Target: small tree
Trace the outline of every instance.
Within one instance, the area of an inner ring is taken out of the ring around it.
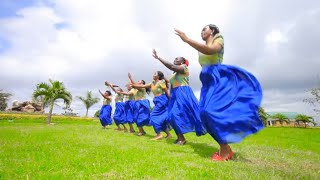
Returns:
[[[302,114],[298,114],[295,119],[296,121],[296,122],[300,123],[298,122],[303,122],[305,126],[305,129],[307,127],[307,123],[311,123],[315,124],[314,119],[312,117]]]
[[[66,90],[66,89],[63,83],[59,81],[56,81],[49,79],[50,84],[43,82],[37,85],[36,89],[33,93],[33,97],[36,98],[40,96],[42,96],[44,97],[44,101],[45,103],[49,103],[49,111],[47,119],[47,124],[50,124],[51,122],[52,113],[55,102],[58,99],[63,99],[65,104],[68,105],[70,105],[72,100],[72,96],[70,92]]]
[[[94,117],[95,117],[99,118],[100,114],[100,110],[97,110],[94,115]]]
[[[60,114],[62,115],[67,116],[77,116],[77,113],[74,113],[72,107],[71,109],[70,105],[67,105],[61,109],[65,110],[63,111],[65,112]]]
[[[12,94],[4,92],[1,92],[4,90],[0,90],[0,111],[4,111],[8,106],[7,102],[9,97],[13,95]]]
[[[264,109],[265,108],[259,107],[259,116],[261,120],[262,120],[264,125],[267,126],[267,120],[269,116],[270,115],[266,113]]]
[[[316,108],[312,109],[317,113],[319,113],[320,115],[320,87],[316,87],[318,88],[314,88],[310,90],[310,92],[313,97],[311,98],[307,98],[302,101],[305,102],[313,106],[314,107]]]
[[[91,91],[87,91],[86,96],[85,98],[80,96],[77,96],[77,98],[83,102],[85,106],[86,110],[86,115],[84,116],[88,117],[88,112],[89,108],[100,101],[101,100],[97,97],[93,97],[92,93]]]
[[[283,123],[284,121],[288,123],[289,122],[289,118],[285,115],[281,113],[277,113],[277,114],[272,115],[272,118],[281,122],[280,123],[283,127]]]

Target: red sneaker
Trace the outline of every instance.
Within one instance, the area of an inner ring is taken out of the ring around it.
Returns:
[[[228,157],[226,158],[222,158],[218,153],[214,153],[211,159],[211,160],[216,161],[225,161],[229,158]]]

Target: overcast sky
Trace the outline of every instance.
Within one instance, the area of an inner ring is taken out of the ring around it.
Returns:
[[[320,84],[320,63],[319,59],[320,35],[320,1],[314,0],[303,1],[299,0],[271,0],[267,1],[247,0],[238,1],[232,0],[204,0],[200,1],[166,0],[122,0],[112,1],[90,0],[1,0],[0,5],[0,89],[13,94],[9,101],[9,107],[14,100],[23,101],[29,101],[37,83],[48,82],[49,78],[62,81],[73,96],[72,109],[77,113],[84,116],[85,110],[83,105],[75,96],[84,96],[87,90],[92,90],[95,95],[100,97],[97,89],[106,90],[103,81],[107,80],[123,87],[128,80],[126,73],[130,72],[136,80],[143,79],[147,82],[151,82],[153,73],[158,70],[163,71],[167,77],[172,73],[150,55],[153,47],[157,49],[160,56],[170,61],[180,55],[190,60],[190,84],[198,98],[201,85],[198,75],[201,69],[197,59],[197,52],[178,38],[174,33],[174,28],[178,28],[186,33],[188,37],[201,42],[200,32],[205,25],[212,23],[219,27],[225,39],[225,50],[224,63],[240,66],[253,73],[261,82],[264,92],[263,106],[267,112],[279,111],[284,112],[295,112],[313,115],[312,107],[301,101],[309,96],[307,90]],[[94,106],[89,111],[90,116],[101,107],[102,101]],[[61,113],[61,108],[55,107],[54,112]]]

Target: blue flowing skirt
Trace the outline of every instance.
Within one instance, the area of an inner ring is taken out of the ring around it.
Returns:
[[[249,135],[257,132],[264,127],[262,122],[259,117],[258,110],[262,100],[262,89],[259,82],[252,74],[241,68],[228,65],[217,64],[203,67],[200,75],[200,79],[203,85],[201,90],[200,103],[200,117],[210,135],[220,144],[238,143],[244,138]]]
[[[168,116],[170,123],[174,130],[176,134],[183,134],[191,132],[196,132],[196,135],[199,136],[206,134],[206,131],[203,126],[200,119],[199,114],[199,106],[198,101],[195,96],[190,86],[180,86],[175,88],[171,89],[170,95],[170,99],[168,107]]]
[[[135,101],[134,116],[134,120],[136,123],[138,127],[142,127],[146,125],[149,125],[150,117],[150,104],[149,100],[145,99],[141,100],[137,100]]]
[[[116,103],[115,112],[113,118],[116,125],[123,124],[127,123],[126,122],[125,104],[124,102],[118,102]]]
[[[154,130],[157,134],[161,132],[162,131],[170,130],[170,126],[168,118],[168,99],[166,95],[164,94],[161,95],[156,97],[155,96],[153,100],[154,104],[154,107],[150,115],[150,125],[152,125],[154,129]]]
[[[132,124],[134,123],[134,115],[135,101],[133,100],[128,100],[130,101],[126,101],[125,104],[126,120],[127,123]]]
[[[111,113],[112,109],[111,105],[103,105],[100,111],[100,113],[99,118],[102,126],[111,125],[112,123]]]

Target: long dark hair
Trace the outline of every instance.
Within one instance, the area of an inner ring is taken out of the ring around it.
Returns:
[[[213,32],[213,36],[214,36],[219,33],[220,33],[220,32],[219,28],[215,25],[213,24],[209,24],[208,26]]]
[[[151,90],[150,88],[145,88],[147,94],[150,94]],[[143,84],[144,85],[145,85],[145,81],[143,80],[141,80]]]
[[[108,90],[104,91],[109,94],[110,97],[112,95],[111,91]]]
[[[163,72],[159,71],[157,71],[157,75],[159,76],[159,80],[165,80],[166,84],[166,87],[169,88],[169,82],[164,76]]]

